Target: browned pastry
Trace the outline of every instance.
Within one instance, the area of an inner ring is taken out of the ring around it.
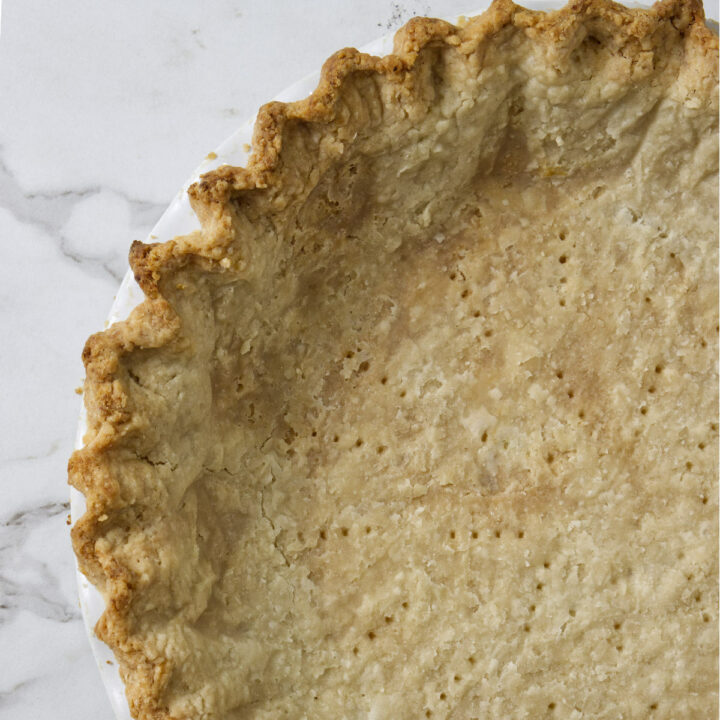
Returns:
[[[718,713],[717,280],[718,45],[696,0],[667,0],[648,10],[631,10],[604,0],[583,0],[546,15],[501,0],[461,28],[431,19],[414,19],[396,35],[394,54],[380,59],[344,49],[326,62],[318,89],[306,100],[261,109],[248,168],[220,167],[189,190],[203,230],[159,245],[134,244],[130,263],[148,299],[128,319],[89,339],[84,353],[89,431],[70,463],[70,482],[87,496],[88,510],[72,530],[80,567],[107,600],[97,631],[118,657],[132,713],[143,720],[507,718],[716,718]]]

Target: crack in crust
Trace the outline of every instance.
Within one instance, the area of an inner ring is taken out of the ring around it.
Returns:
[[[111,553],[107,538],[112,534],[114,546],[126,539],[137,519],[135,499],[121,494],[117,462],[127,438],[148,430],[148,418],[138,416],[125,384],[130,381],[127,358],[153,348],[177,348],[178,355],[186,351],[187,338],[183,336],[178,315],[163,290],[182,271],[195,267],[211,273],[253,274],[255,266],[262,272],[264,250],[251,242],[257,226],[266,234],[281,236],[291,209],[308,194],[310,186],[352,143],[359,129],[382,127],[382,103],[372,103],[379,77],[384,80],[383,90],[411,112],[422,111],[407,99],[429,93],[415,70],[419,64],[451,50],[468,56],[497,41],[501,45],[511,32],[523,34],[541,45],[545,53],[561,66],[580,39],[589,36],[620,53],[639,56],[670,31],[687,36],[695,48],[696,67],[686,70],[694,76],[698,102],[707,102],[716,81],[717,39],[705,28],[702,4],[696,0],[667,0],[648,10],[632,10],[605,0],[582,0],[550,14],[526,10],[507,0],[496,0],[489,10],[460,29],[440,20],[413,19],[395,35],[394,54],[379,59],[348,48],[335,54],[324,64],[318,89],[307,99],[289,104],[273,102],[260,109],[254,133],[253,153],[246,168],[224,166],[205,175],[189,189],[191,204],[202,224],[202,231],[161,244],[132,243],[129,263],[147,299],[125,320],[89,338],[83,352],[88,429],[84,448],[73,453],[68,466],[69,482],[86,496],[88,510],[72,529],[72,541],[82,571],[102,592],[108,605],[95,630],[116,654],[134,718],[165,720],[173,718],[163,698],[172,670],[167,658],[151,657],[131,637],[129,614],[137,582],[136,571]],[[355,82],[365,82],[369,100],[361,117],[351,116],[349,95]],[[146,456],[136,458],[157,473],[168,462]],[[273,521],[265,514],[264,496],[261,513],[274,530]]]

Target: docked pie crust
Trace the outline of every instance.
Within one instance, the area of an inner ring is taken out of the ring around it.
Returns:
[[[394,54],[380,59],[344,49],[326,62],[318,89],[306,101],[268,104],[259,113],[248,168],[220,167],[191,187],[190,198],[203,230],[160,245],[133,244],[129,261],[147,299],[127,319],[90,338],[84,352],[88,433],[69,465],[70,480],[87,498],[87,511],[72,530],[79,566],[107,601],[96,632],[116,653],[133,717],[149,720],[312,718],[717,718],[718,709],[718,584],[717,445],[718,43],[695,0],[667,0],[648,10],[631,10],[604,0],[583,0],[546,15],[500,0],[461,28],[426,18],[413,20],[396,34]]]

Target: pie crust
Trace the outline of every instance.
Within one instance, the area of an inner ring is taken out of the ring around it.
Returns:
[[[426,18],[412,20],[396,34],[394,54],[380,59],[344,49],[326,61],[318,88],[307,100],[260,109],[248,168],[222,167],[202,177],[188,192],[203,230],[159,245],[132,244],[130,263],[147,299],[127,319],[90,338],[83,352],[88,433],[69,463],[70,482],[86,496],[87,510],[71,533],[80,568],[107,600],[96,632],[116,653],[132,714],[144,720],[311,718],[716,718],[718,713],[717,318],[718,45],[696,0],[668,0],[644,11],[601,0],[582,0],[547,15],[500,0],[461,27]]]

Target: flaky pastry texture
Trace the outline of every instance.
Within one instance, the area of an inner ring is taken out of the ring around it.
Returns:
[[[162,244],[133,244],[129,262],[147,298],[127,319],[88,339],[84,352],[88,434],[69,464],[70,482],[86,496],[88,510],[71,531],[80,568],[107,600],[96,631],[116,655],[133,716],[142,720],[266,720],[278,718],[716,718],[718,710],[717,442],[718,46],[697,0],[666,0],[645,11],[603,0],[580,0],[547,15],[501,0],[459,28],[438,20],[414,19],[396,34],[394,53],[382,59],[343,49],[326,62],[316,92],[298,103],[270,103],[259,111],[248,167],[222,167],[202,177],[188,192],[203,230]]]

